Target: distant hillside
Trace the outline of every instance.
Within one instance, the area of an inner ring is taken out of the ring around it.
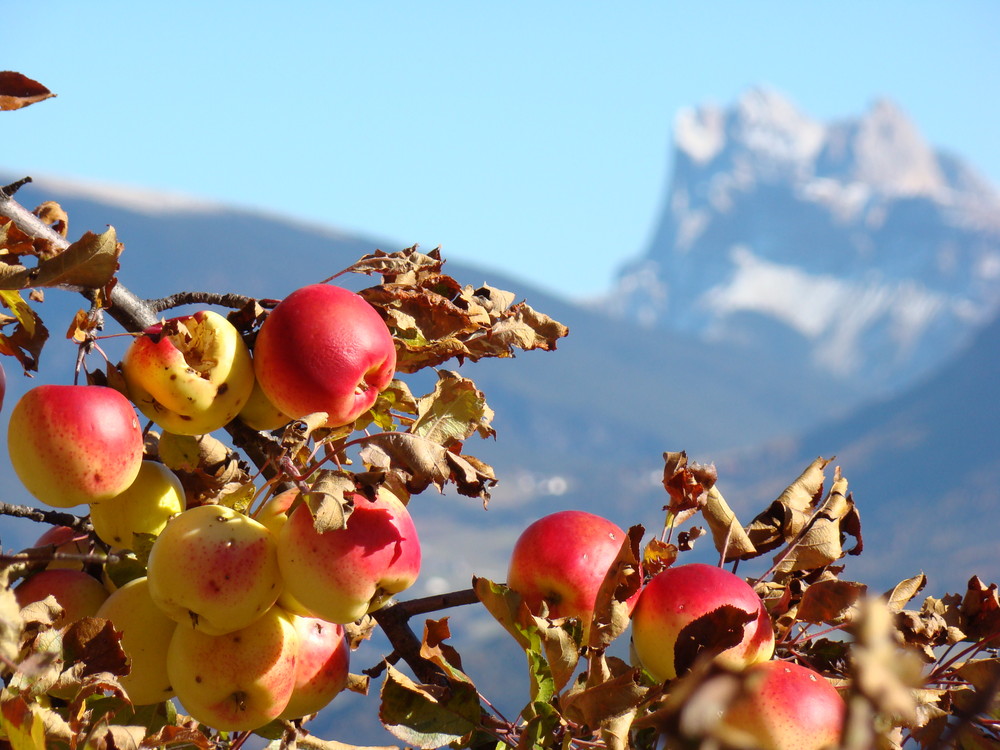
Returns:
[[[999,318],[980,333],[964,352],[917,386],[896,398],[863,408],[793,441],[784,441],[768,449],[739,454],[721,463],[720,471],[743,496],[768,497],[780,490],[781,477],[791,478],[815,456],[836,456],[859,505],[865,534],[865,551],[858,559],[849,559],[847,575],[888,587],[921,570],[927,573],[932,592],[963,591],[968,578],[976,573],[988,581],[1000,581],[1000,544],[998,538],[1000,499],[1000,322]]]

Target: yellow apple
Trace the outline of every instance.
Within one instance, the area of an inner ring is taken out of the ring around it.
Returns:
[[[220,428],[236,417],[250,396],[254,383],[253,364],[250,353],[237,329],[222,315],[209,310],[165,321],[149,328],[132,342],[122,361],[122,368],[131,398],[146,416],[168,431],[188,435],[204,434]]]
[[[298,633],[288,614],[279,607],[273,607],[247,627],[221,635],[210,635],[190,628],[178,627],[171,640],[167,654],[170,682],[185,711],[200,722],[223,731],[241,731],[255,729],[277,718],[285,709],[295,686]]]
[[[119,679],[133,704],[140,705],[158,703],[174,696],[167,670],[167,651],[177,623],[154,604],[149,594],[147,578],[143,577],[131,581],[112,593],[96,613],[97,617],[108,619],[122,635],[122,646],[129,659],[130,673]]]
[[[260,431],[268,431],[277,429],[286,425],[292,421],[290,417],[278,409],[267,397],[256,378],[255,385],[248,400],[239,414],[239,418],[252,429]]]
[[[52,595],[64,612],[61,624],[65,625],[85,617],[94,616],[100,607],[108,597],[108,593],[101,582],[83,571],[68,569],[41,570],[14,587],[15,598],[20,608],[42,600]]]
[[[171,517],[183,511],[186,505],[184,489],[176,475],[162,463],[146,460],[141,465],[137,478],[124,492],[112,498],[91,504],[91,519],[96,535],[114,550],[134,549],[133,534],[143,534],[158,535]]]
[[[209,634],[218,635],[247,627],[275,603],[282,589],[282,581],[278,566],[275,540],[267,528],[247,516],[225,506],[205,505],[191,508],[172,518],[154,542],[149,556],[148,573],[150,593],[155,603],[187,630],[194,628]]]

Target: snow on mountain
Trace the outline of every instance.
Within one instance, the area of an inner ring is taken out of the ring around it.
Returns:
[[[877,100],[860,118],[829,123],[813,120],[776,91],[757,87],[746,92],[731,108],[708,105],[679,112],[674,125],[674,164],[661,221],[644,256],[624,269],[606,306],[619,316],[713,340],[741,344],[758,357],[787,357],[790,350],[799,351],[813,366],[875,390],[904,385],[941,363],[995,315],[1000,305],[1000,194],[957,157],[933,150],[898,106],[886,99]]]

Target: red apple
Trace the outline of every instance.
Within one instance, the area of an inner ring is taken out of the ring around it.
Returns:
[[[314,615],[330,622],[347,624],[382,606],[391,596],[411,586],[418,576],[421,560],[421,549],[415,526],[404,504],[389,491],[382,489],[374,502],[359,495],[355,496],[355,506],[344,529],[317,533],[310,509],[303,503],[294,510],[278,534],[278,560],[286,590],[293,598]]]
[[[23,608],[31,603],[40,601],[51,595],[64,611],[62,623],[67,624],[85,617],[94,616],[108,597],[108,593],[102,583],[83,571],[67,569],[41,570],[15,587],[14,592],[18,605]]]
[[[292,720],[321,711],[347,685],[349,670],[350,651],[343,626],[315,618],[293,616],[292,620],[298,635],[298,650],[296,655],[295,684],[287,706],[279,718]]]
[[[839,747],[846,709],[844,701],[830,682],[812,669],[791,662],[770,661],[749,666],[746,671],[746,692],[742,693],[728,706],[722,717],[722,725],[746,734],[754,746],[766,750],[818,750],[829,747]]]
[[[171,319],[153,326],[133,340],[122,361],[122,369],[132,400],[147,417],[170,432],[186,435],[200,435],[219,429],[236,417],[249,398],[254,384],[253,366],[250,353],[239,332],[224,316],[209,310]]]
[[[736,668],[770,659],[774,649],[774,637],[770,619],[762,601],[747,582],[729,571],[708,564],[694,563],[667,569],[657,574],[643,587],[632,615],[632,641],[635,654],[642,666],[658,680],[670,680],[687,671],[695,659],[705,653],[711,653],[718,662]]]
[[[50,526],[34,543],[34,548],[51,547],[55,553],[85,554],[90,551],[90,538],[88,534],[67,526]],[[70,569],[81,570],[85,567],[82,560],[53,560],[45,568],[50,569]]]
[[[524,529],[514,546],[509,565],[507,585],[520,594],[531,611],[536,614],[541,613],[543,603],[547,606],[548,616],[553,618],[572,617],[579,619],[584,629],[584,640],[586,644],[599,589],[627,536],[619,526],[600,516],[585,511],[568,510],[550,514],[534,522]],[[639,592],[630,601],[634,605]]]
[[[135,480],[140,468],[143,451],[143,434],[134,408],[124,396],[111,388],[86,385],[41,385],[30,390],[22,396],[11,413],[8,431],[8,447],[13,468],[29,492],[43,502],[56,507],[67,507],[108,499],[122,492]]]
[[[326,284],[315,284],[298,289],[277,305],[264,321],[254,347],[254,366],[257,379],[268,399],[277,409],[295,419],[316,412],[327,412],[327,427],[347,425],[372,406],[378,395],[392,381],[396,360],[395,347],[389,330],[376,310],[360,296],[346,289]]]

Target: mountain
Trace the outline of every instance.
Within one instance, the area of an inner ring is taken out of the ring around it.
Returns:
[[[605,306],[620,317],[707,340],[726,341],[761,360],[798,358],[874,394],[897,390],[933,370],[961,348],[1000,309],[1000,195],[959,158],[932,149],[896,104],[882,98],[858,119],[827,123],[811,119],[773,89],[753,88],[729,108],[707,105],[679,112],[674,125],[673,168],[659,225],[644,255],[624,268]]]

